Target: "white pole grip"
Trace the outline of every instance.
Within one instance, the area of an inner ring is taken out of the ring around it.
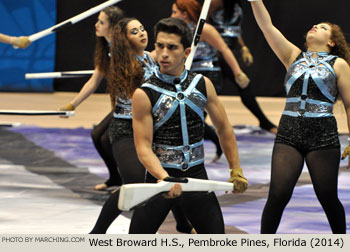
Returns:
[[[25,79],[35,79],[54,78],[70,78],[79,77],[87,75],[92,75],[94,72],[94,70],[82,70],[80,71],[72,71],[56,72],[38,73],[26,73],[25,75]]]
[[[72,111],[51,111],[33,110],[0,110],[0,115],[14,115],[33,116],[52,116],[50,115],[59,116],[74,116],[76,112]]]

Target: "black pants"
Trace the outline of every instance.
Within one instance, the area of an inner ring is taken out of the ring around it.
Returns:
[[[113,144],[113,152],[118,165],[118,169],[121,176],[123,184],[138,183],[143,183],[145,180],[145,169],[139,160],[137,154],[134,143],[133,138],[124,138],[114,143]],[[103,207],[96,223],[93,229],[90,233],[95,234],[101,234],[106,233],[107,229],[112,223],[119,215],[122,211],[118,210],[119,190],[118,190],[110,196],[105,203]],[[192,227],[183,213],[181,209],[175,209],[173,210],[177,223],[177,230],[181,232],[188,233],[191,231]]]
[[[180,206],[189,220],[198,233],[207,234],[214,233],[223,234],[225,231],[223,218],[220,206],[214,193],[202,192],[184,192],[180,197],[173,199],[166,199],[161,195],[146,205],[135,210],[130,226],[129,233],[137,234],[148,233],[156,233],[158,229],[170,211],[175,206]],[[170,176],[181,177],[191,177],[203,179],[208,179],[208,178],[203,164],[192,168],[185,172],[174,169],[167,169]],[[147,174],[146,181],[152,183],[153,183],[157,180],[149,174]]]
[[[291,197],[295,186],[303,168],[304,162],[306,162],[316,195],[326,214],[333,233],[345,233],[346,230],[344,209],[337,195],[338,176],[340,157],[340,147],[336,121],[334,117],[317,118],[295,117],[287,116],[283,115],[281,118],[273,150],[270,187],[268,199],[263,212],[261,226],[261,233],[275,233],[279,225],[283,212]]]
[[[270,122],[262,111],[259,105],[256,100],[255,94],[253,93],[252,86],[251,82],[247,87],[243,89],[239,87],[239,85],[235,82],[235,78],[231,68],[226,62],[222,55],[220,53],[219,58],[219,64],[221,68],[222,72],[222,78],[223,82],[227,82],[231,83],[237,87],[240,96],[242,101],[246,108],[250,110],[253,114],[259,121],[260,126],[262,129],[269,130],[272,128],[277,127]],[[229,38],[225,37],[224,40],[231,50],[233,52],[236,47],[238,43],[236,38]]]
[[[108,169],[109,173],[109,179],[105,183],[108,187],[122,184],[121,178],[118,172],[117,165],[113,155],[112,146],[110,142],[109,135],[109,125],[111,121],[113,116],[112,111],[97,125],[92,129],[91,134],[92,139],[95,147],[101,157],[105,163]]]

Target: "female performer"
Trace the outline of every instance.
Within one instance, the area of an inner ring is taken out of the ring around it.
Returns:
[[[337,186],[340,155],[340,147],[337,129],[337,125],[333,112],[333,106],[338,96],[342,98],[346,111],[349,129],[350,127],[350,83],[349,50],[343,34],[339,26],[328,22],[324,22],[314,25],[306,35],[306,48],[304,52],[286,39],[276,27],[272,24],[270,16],[262,1],[251,2],[255,18],[268,43],[287,70],[285,86],[287,93],[286,105],[280,121],[273,151],[270,189],[268,198],[262,215],[261,228],[261,233],[276,233],[283,211],[290,199],[294,188],[302,170],[304,161],[307,165],[316,195],[324,210],[333,233],[345,233],[346,229],[344,208],[337,195]]]
[[[225,69],[225,74],[228,78],[235,79],[235,82],[238,86],[243,104],[256,116],[260,123],[260,127],[273,133],[277,132],[276,126],[271,123],[265,116],[258,105],[249,85],[250,81],[241,69],[236,59],[229,46],[231,43],[227,44],[220,35],[220,33],[211,25],[206,23],[203,28],[201,37],[201,41],[198,46],[197,51],[190,71],[199,72],[211,79],[216,88],[222,84],[222,70]],[[199,19],[201,8],[200,4],[195,0],[176,0],[172,7],[172,17],[180,18],[193,27]],[[221,64],[217,57],[217,52],[220,52]],[[220,89],[219,87],[218,93],[220,93]],[[222,5],[217,5],[221,8]],[[224,9],[226,11],[232,11]]]
[[[23,49],[27,48],[31,43],[31,42],[27,36],[19,36],[21,37],[10,36],[0,33],[0,42],[12,45],[15,47],[17,47]]]
[[[95,67],[93,75],[90,78],[84,85],[80,92],[66,105],[60,108],[61,111],[71,111],[76,108],[98,88],[103,79],[108,76],[110,69],[110,59],[109,54],[112,37],[113,28],[117,23],[124,16],[122,10],[114,6],[110,6],[102,10],[99,14],[98,19],[95,25],[96,33]],[[91,132],[91,136],[96,149],[104,161],[109,171],[109,179],[105,182],[94,187],[95,190],[103,190],[113,186],[121,185],[122,183],[113,155],[112,148],[109,137],[109,125],[113,117],[111,112],[96,126],[95,126]]]
[[[246,46],[242,36],[242,30],[241,26],[243,21],[243,11],[241,7],[241,0],[212,0],[208,15],[210,18],[210,22],[218,31],[232,52],[237,48],[238,44],[241,49],[241,55],[244,63],[249,67],[253,62],[253,58],[248,47]],[[219,63],[224,80],[236,85],[243,104],[254,114],[259,121],[259,124],[261,128],[275,134],[277,133],[277,127],[267,119],[258,104],[252,91],[251,82],[245,89],[233,81],[234,77],[230,68],[220,53],[219,58]]]
[[[110,94],[112,105],[114,109],[113,116],[110,126],[110,138],[112,143],[114,156],[117,162],[120,175],[124,184],[135,183],[143,183],[145,178],[145,168],[140,162],[137,155],[134,143],[132,124],[131,97],[136,88],[140,86],[143,80],[147,80],[153,73],[156,66],[149,53],[144,51],[148,42],[148,37],[143,25],[136,18],[123,18],[115,27],[112,38],[111,55],[111,71],[108,80],[108,90]],[[105,233],[110,225],[121,212],[117,207],[119,198],[119,190],[111,195],[104,205],[97,221],[91,233]],[[188,233],[192,232],[192,227],[188,222],[181,212],[179,208],[174,214],[177,219],[177,230],[181,232]]]

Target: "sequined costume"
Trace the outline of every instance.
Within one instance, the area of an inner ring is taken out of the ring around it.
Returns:
[[[346,229],[344,208],[338,197],[337,187],[340,157],[340,148],[336,121],[333,115],[333,105],[338,94],[337,79],[333,67],[337,57],[324,52],[315,53],[305,52],[300,54],[288,70],[285,81],[287,96],[286,105],[279,126],[273,150],[271,166],[271,178],[269,194],[262,216],[261,225],[261,233],[275,233],[279,225],[284,209],[292,196],[293,190],[302,171],[305,162],[307,166],[317,198],[325,212],[333,233],[345,233]]]
[[[217,49],[214,48],[204,41],[200,41],[197,46],[196,52],[194,56],[193,61],[191,68],[192,72],[200,73],[209,78],[213,83],[218,94],[222,93],[223,87],[221,69],[219,62]],[[190,23],[190,27],[194,32],[196,27],[193,23]]]
[[[119,97],[117,99],[117,103],[110,126],[110,138],[112,145],[114,157],[118,165],[118,169],[122,179],[123,184],[138,183],[143,183],[145,179],[145,169],[138,158],[133,138],[132,120],[131,99],[123,99]],[[103,207],[96,223],[93,229],[90,233],[95,234],[104,234],[113,221],[118,217],[121,212],[117,207],[119,198],[119,189],[108,198]],[[172,209],[177,223],[177,231],[185,233],[190,233],[192,229],[192,225],[188,221],[181,208]],[[144,80],[147,80],[153,73],[156,66],[149,54],[145,53],[143,57],[138,56],[140,63],[144,65]]]
[[[217,92],[221,92],[222,88],[222,80],[221,69],[219,66],[217,54],[217,50],[204,41],[200,41],[197,46],[196,52],[191,66],[191,71],[194,72],[199,73],[209,78],[213,83],[215,87]],[[204,139],[212,141],[216,147],[216,155],[218,158],[222,155],[222,151],[218,137],[214,129],[205,123],[205,132]],[[190,28],[195,32],[195,26],[192,21]]]
[[[110,123],[113,117],[112,112],[110,112],[103,120],[93,127],[91,134],[92,141],[97,151],[105,163],[109,172],[109,179],[103,183],[108,187],[115,186],[119,186],[123,183],[120,175],[118,171],[117,164],[113,154],[112,145],[110,141],[109,130]],[[110,42],[108,45],[109,49],[111,45]],[[109,58],[111,53],[108,53]]]
[[[162,165],[167,171],[170,176],[179,177],[191,177],[195,178],[208,179],[205,169],[204,164],[203,135],[204,137],[204,109],[206,105],[206,91],[204,78],[200,75],[189,72],[185,70],[180,77],[176,77],[163,74],[158,71],[144,84],[141,87],[147,95],[152,105],[153,129],[153,151],[159,159]],[[173,206],[180,205],[185,212],[189,220],[198,233],[224,233],[223,219],[220,207],[214,193],[210,193],[188,192],[175,199],[166,199],[163,197],[159,197],[153,201],[149,202],[146,206],[136,209],[130,227],[130,233],[155,233]],[[156,179],[147,172],[146,182],[155,183]]]
[[[113,117],[110,127],[110,139],[112,143],[114,143],[124,138],[133,138],[132,124],[131,99],[119,97],[116,98],[117,102],[116,106],[114,110]],[[137,56],[140,63],[144,65],[143,70],[144,68],[144,79],[147,80],[152,74],[156,65],[148,53],[144,53],[144,57]]]
[[[308,52],[303,52],[296,60],[289,69],[286,76],[285,83],[287,95],[286,105],[281,118],[276,139],[276,143],[282,143],[290,145],[294,147],[304,154],[317,149],[336,148],[340,147],[337,129],[337,124],[333,114],[333,105],[338,94],[337,83],[336,77],[333,68],[334,63],[337,58],[336,56],[329,55],[325,52],[318,53],[317,57],[312,57],[312,53]]]
[[[238,38],[242,36],[243,11],[241,7],[240,1],[235,1],[233,4],[233,0],[222,0],[223,2],[228,1],[232,1],[229,3],[228,9],[224,9],[224,8],[217,10],[212,14],[210,18],[210,22],[218,31],[233,53],[237,47],[238,42]],[[261,128],[269,131],[276,126],[269,121],[264,114],[256,101],[255,96],[252,90],[252,82],[246,88],[242,89],[235,81],[235,77],[230,66],[226,62],[224,58],[221,54],[218,54],[218,65],[221,70],[221,83],[223,83],[221,89],[219,87],[219,95],[224,89],[224,84],[228,86],[227,84],[234,84],[238,91],[241,98],[242,102],[256,117],[259,121]],[[229,8],[231,6],[232,4],[232,8]]]
[[[242,29],[241,29],[243,18],[243,11],[239,3],[235,3],[233,8],[233,12],[231,18],[227,21],[226,22],[224,14],[224,9],[220,9],[216,11],[211,15],[210,19],[210,23],[216,28],[227,44],[231,49],[237,48],[236,47],[238,38],[242,35]]]

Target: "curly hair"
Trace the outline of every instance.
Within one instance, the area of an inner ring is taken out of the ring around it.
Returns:
[[[176,0],[175,3],[175,4],[180,11],[183,12],[187,12],[190,18],[193,22],[197,23],[199,19],[201,11],[201,5],[195,0]]]
[[[133,93],[141,84],[143,77],[144,72],[142,66],[135,55],[136,55],[136,50],[130,42],[127,37],[127,25],[133,20],[138,20],[134,18],[122,18],[114,28],[112,38],[111,57],[110,71],[107,84],[108,91],[110,95],[111,103],[112,107],[114,107],[116,103],[116,96],[126,99],[131,97]]]
[[[95,68],[97,68],[101,71],[104,76],[107,76],[110,64],[110,60],[108,55],[109,51],[109,47],[108,42],[104,37],[96,37],[96,43],[95,54],[94,58]],[[110,29],[112,29],[118,22],[118,21],[124,17],[123,11],[119,8],[115,6],[109,6],[100,11],[103,12],[107,15],[109,22]]]
[[[327,24],[331,27],[331,38],[332,40],[335,44],[335,46],[330,48],[331,49],[330,54],[335,55],[346,60],[349,65],[350,65],[350,53],[349,51],[350,49],[345,38],[344,34],[339,26],[336,24],[328,22],[323,22]]]

